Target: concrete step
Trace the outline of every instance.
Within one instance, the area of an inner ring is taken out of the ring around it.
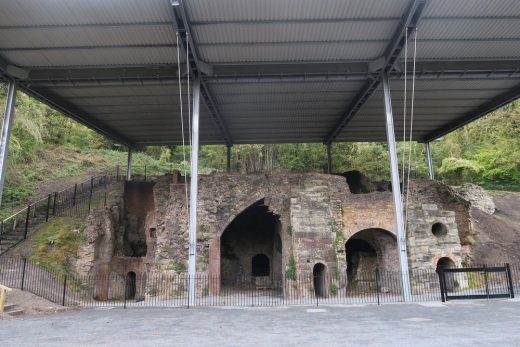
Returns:
[[[6,312],[7,314],[14,317],[15,316],[19,316],[24,314],[25,313],[24,309],[17,309],[19,310],[15,310],[7,312]]]
[[[5,313],[11,316],[17,316],[21,315],[25,313],[24,309],[20,308],[18,305],[14,304],[6,304],[4,307],[4,313]]]

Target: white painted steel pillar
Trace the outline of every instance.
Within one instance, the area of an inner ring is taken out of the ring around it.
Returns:
[[[430,143],[428,142],[425,143],[426,148],[426,152],[428,167],[429,176],[430,180],[434,180],[435,178],[434,174],[432,158],[431,153]]]
[[[411,293],[406,242],[401,194],[396,146],[394,128],[393,115],[388,77],[387,73],[382,73],[382,81],[384,94],[387,140],[391,170],[391,178],[397,233],[397,240],[400,266],[402,278],[403,297],[406,302],[411,301]]]
[[[8,156],[9,152],[9,143],[12,126],[14,115],[15,106],[16,98],[16,94],[18,87],[18,83],[14,80],[10,80],[8,86],[8,91],[6,100],[4,116],[1,135],[0,144],[0,207],[1,205],[3,192],[5,180]]]
[[[331,143],[328,143],[327,146],[327,173],[330,174],[332,173],[332,165],[331,148]]]
[[[198,184],[198,164],[199,142],[199,117],[200,95],[200,80],[198,76],[194,81],[193,86],[193,105],[192,109],[193,118],[191,123],[192,127],[191,163],[190,201],[189,218],[189,260],[188,264],[189,286],[189,299],[188,301],[190,306],[195,305],[196,287],[196,257],[197,235],[197,206]]]
[[[132,148],[128,147],[127,165],[126,180],[129,181],[132,179],[132,168],[133,160],[132,156],[133,152],[132,153]]]

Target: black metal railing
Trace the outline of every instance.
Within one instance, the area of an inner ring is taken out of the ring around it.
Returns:
[[[65,217],[84,218],[93,210],[106,205],[108,196],[116,190],[122,190],[122,183],[120,183],[120,177],[107,174],[101,174],[103,175],[93,176],[89,179],[57,192],[52,193],[36,201],[29,204],[24,208],[1,221],[0,222],[0,255],[19,243],[26,239],[29,234],[35,230],[42,224],[54,217]]]
[[[60,191],[49,194],[30,204],[0,222],[0,255],[25,240],[30,233],[34,231],[42,224],[54,217],[63,217],[84,218],[93,210],[105,206],[110,195],[117,191],[122,191],[124,181],[126,177],[126,166],[117,166]],[[160,167],[143,165],[132,167],[132,180],[147,180],[151,177],[167,174],[173,172],[173,165],[165,165]]]
[[[104,276],[70,276],[55,274],[25,259],[4,257],[0,257],[0,283],[11,287],[29,291],[61,305],[89,307],[98,306],[145,307],[235,306],[325,305],[344,304],[383,304],[403,301],[400,272],[378,271],[371,273],[359,274],[354,278],[345,274],[300,274],[291,278],[267,276],[243,276],[231,278],[201,274],[191,277],[184,273],[156,273],[152,271],[141,274],[123,271],[119,274],[112,272]],[[487,282],[476,281],[467,275],[472,271],[462,271],[465,277],[453,278],[446,277],[447,285],[458,286],[458,290],[467,292],[488,291],[491,295],[478,297],[494,299],[492,294],[509,286],[510,294],[506,297],[513,297],[520,286],[520,265],[510,265],[508,274],[512,278],[509,283],[501,277],[494,278],[491,274],[499,273],[490,269],[495,267],[488,266]],[[432,270],[410,270],[411,298],[412,302],[441,301],[445,292],[441,291],[443,277]],[[190,281],[195,283],[195,296],[190,299],[189,291]],[[456,272],[444,271],[445,274]],[[448,289],[449,293],[455,289]]]
[[[504,264],[500,265],[485,265],[477,267],[455,268],[438,268],[440,283],[441,297],[443,302],[446,301],[459,299],[482,299],[505,298],[514,298],[515,288],[515,284],[513,281],[513,270],[509,264]]]

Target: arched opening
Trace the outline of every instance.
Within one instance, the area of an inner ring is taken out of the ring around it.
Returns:
[[[220,245],[220,262],[221,284],[224,287],[243,286],[258,282],[257,277],[281,278],[282,264],[282,246],[280,237],[281,225],[278,215],[271,212],[262,199],[244,210],[230,223],[221,236]]]
[[[129,300],[135,299],[136,291],[136,276],[135,272],[131,271],[129,272],[128,272],[126,277],[125,294],[126,299]]]
[[[347,265],[347,276],[350,283],[354,283],[362,281],[367,282],[375,282],[376,268],[381,272],[398,270],[398,264],[397,243],[396,239],[388,230],[373,228],[363,230],[358,232],[348,239],[345,246]]]
[[[314,265],[313,270],[313,282],[315,294],[318,297],[325,297],[326,295],[326,285],[325,276],[326,270],[325,265],[321,263],[318,263]]]
[[[447,269],[454,268],[456,267],[454,262],[448,257],[442,257],[437,261],[436,270],[438,272],[442,270],[440,269]],[[445,284],[448,291],[451,291],[455,289],[459,286],[459,281],[456,280],[455,275],[454,273],[446,273],[444,279],[445,277]]]
[[[264,254],[258,254],[252,257],[252,276],[269,276],[270,274],[270,265],[269,258]]]

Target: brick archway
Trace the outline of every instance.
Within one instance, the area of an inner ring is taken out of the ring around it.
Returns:
[[[272,234],[268,236],[273,238],[273,242],[269,242],[272,249],[268,257],[271,262],[271,275],[275,274],[276,270],[281,271],[281,264],[282,260],[281,249],[283,249],[283,245],[279,244],[280,250],[278,254],[275,246],[282,241],[279,236],[281,226],[280,215],[271,210],[271,208],[266,206],[264,198],[260,192],[249,196],[235,205],[233,212],[227,220],[226,225],[221,227],[217,235],[210,244],[209,251],[209,260],[208,269],[210,277],[213,279],[214,283],[211,287],[211,295],[219,295],[222,282],[226,276],[236,271],[223,271],[228,267],[224,268],[222,263],[225,258],[222,257],[223,248],[229,248],[229,244],[224,237],[228,231],[232,228],[239,222],[241,218],[246,218],[251,209],[260,208],[264,210],[267,218],[276,219],[275,226],[268,228]],[[269,251],[259,249],[253,250],[253,248],[246,251],[255,253],[253,254],[241,254],[240,259],[244,266],[237,268],[241,274],[246,275],[252,275],[252,269],[250,269],[252,257],[259,253],[269,253]],[[241,234],[235,231],[234,238]],[[257,248],[259,243],[252,242]],[[241,246],[235,249],[242,250]],[[230,265],[226,263],[226,266]]]

